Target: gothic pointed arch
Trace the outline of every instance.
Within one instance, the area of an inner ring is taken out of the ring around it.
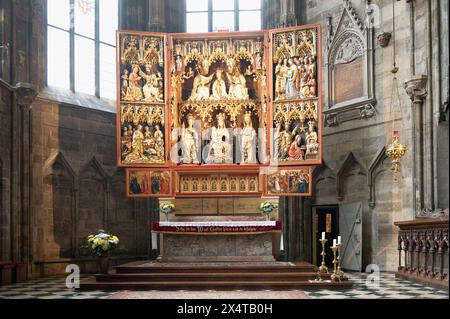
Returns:
[[[341,11],[336,15],[329,15],[327,23],[328,34],[327,39],[327,80],[328,84],[327,97],[327,106],[324,111],[325,119],[325,126],[335,126],[347,121],[372,117],[376,115],[374,89],[374,64],[373,29],[370,23],[363,23],[349,1],[344,0]],[[367,21],[370,21],[371,11],[367,11]]]
[[[336,183],[336,175],[334,171],[330,167],[326,161],[323,161],[322,166],[316,166],[313,171],[312,176],[313,185],[312,200],[315,201],[316,195],[319,191],[321,191],[323,187],[330,185],[335,185]],[[334,186],[333,186],[333,191],[330,189],[329,191],[335,192]]]
[[[51,243],[52,248],[42,253],[50,258],[69,258],[74,257],[76,249],[75,239],[76,225],[76,219],[75,215],[76,205],[76,184],[77,176],[72,167],[62,152],[56,152],[49,157],[44,164],[43,175],[43,192],[45,195],[43,198],[43,210],[49,213],[51,222],[42,227],[49,227],[49,234],[51,234],[47,241]]]
[[[374,209],[376,202],[376,185],[375,181],[380,174],[385,172],[389,170],[390,161],[386,154],[386,148],[384,145],[377,153],[369,166],[368,171],[367,179],[369,188],[369,206]]]
[[[76,174],[74,170],[62,152],[56,152],[53,154],[45,161],[44,166],[44,176],[46,176],[50,173],[56,169],[63,170],[73,179],[73,182],[75,182]]]
[[[346,157],[342,163],[336,175],[336,179],[337,195],[338,200],[341,201],[344,199],[345,193],[344,189],[344,185],[346,181],[349,176],[355,176],[360,175],[367,176],[367,170],[365,166],[363,161],[356,155],[351,151]]]
[[[77,218],[78,222],[77,235],[77,241],[80,247],[78,251],[80,256],[89,256],[89,251],[81,247],[88,235],[96,233],[100,229],[106,229],[108,226],[108,205],[109,177],[106,171],[95,156],[90,161],[85,164],[80,171],[79,178],[79,188],[77,202]]]

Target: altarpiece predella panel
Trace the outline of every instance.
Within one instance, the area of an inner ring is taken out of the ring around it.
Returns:
[[[312,196],[312,167],[304,167],[290,168],[284,167],[277,169],[268,169],[264,175],[264,194],[267,196]]]
[[[308,196],[310,192],[310,166],[321,164],[322,151],[321,138],[321,49],[319,25],[266,31],[195,34],[167,34],[119,31],[117,38],[117,72],[118,99],[117,106],[118,166],[127,168],[127,197],[209,196],[261,196],[265,194],[273,196]],[[277,190],[269,184],[274,180],[272,175],[266,177],[264,171],[269,168],[287,176],[286,189]],[[291,167],[285,169],[276,166]]]
[[[207,197],[211,196],[215,197],[226,196],[261,196],[263,191],[263,180],[258,170],[249,170],[229,171],[225,170],[210,172],[200,171],[183,171],[175,171],[175,195],[184,197],[199,196]]]
[[[321,39],[319,26],[308,26],[283,29],[271,32],[271,70],[272,110],[271,125],[272,129],[271,140],[271,165],[308,165],[321,164],[322,153],[321,134]]]
[[[118,32],[118,96],[119,100],[118,107],[118,131],[120,138],[118,145],[118,160],[119,166],[164,166],[166,162],[167,147],[166,138],[166,66],[166,36],[161,34],[133,34]]]
[[[126,174],[127,186],[127,197],[169,197],[173,196],[173,178],[171,170],[161,170],[139,169],[128,169]]]

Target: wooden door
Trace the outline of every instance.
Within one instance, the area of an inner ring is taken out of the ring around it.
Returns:
[[[341,267],[346,270],[361,271],[362,269],[362,202],[356,202],[352,203],[339,204],[339,226],[342,243],[341,254]]]

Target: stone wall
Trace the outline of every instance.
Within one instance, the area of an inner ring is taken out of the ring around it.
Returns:
[[[84,248],[86,236],[95,232],[99,229],[111,230],[121,238],[123,245],[116,255],[123,256],[149,256],[150,242],[148,228],[153,217],[148,201],[127,199],[125,195],[125,171],[116,167],[115,114],[39,99],[33,103],[32,181],[33,185],[32,203],[34,219],[33,231],[34,253],[33,259],[37,262],[52,261],[62,258],[79,258],[88,257],[88,250]]]
[[[376,116],[349,120],[336,126],[324,127],[324,166],[316,171],[315,194],[314,204],[320,205],[339,204],[346,204],[359,201],[363,202],[362,266],[373,263],[378,265],[381,270],[395,270],[398,262],[397,245],[397,235],[393,222],[399,220],[414,219],[416,214],[427,205],[416,207],[414,203],[418,181],[413,170],[417,167],[417,149],[413,148],[414,131],[419,130],[429,131],[431,126],[439,132],[446,132],[439,136],[440,143],[430,144],[434,141],[431,135],[425,136],[424,144],[419,147],[424,148],[424,165],[421,169],[425,171],[426,163],[435,163],[439,171],[448,172],[448,148],[442,145],[448,143],[448,124],[430,121],[429,126],[418,127],[413,125],[417,120],[412,113],[412,102],[416,97],[407,94],[403,87],[403,83],[420,74],[427,74],[429,58],[427,47],[435,45],[427,34],[426,25],[431,18],[427,15],[428,10],[427,1],[414,0],[413,26],[410,22],[411,3],[405,1],[395,1],[395,11],[397,65],[400,71],[396,74],[399,86],[401,109],[395,100],[395,129],[400,131],[402,143],[408,144],[409,151],[402,161],[401,171],[396,182],[390,168],[390,160],[386,158],[384,146],[390,142],[389,137],[393,129],[392,120],[393,116],[391,95],[392,89],[393,42],[383,49],[375,38],[384,31],[392,32],[392,2],[376,2],[376,6],[369,7],[371,1],[321,1],[305,0],[301,9],[305,18],[301,23],[320,23],[323,28],[323,56],[327,57],[328,23],[330,17],[335,28],[342,10],[347,3],[354,9],[354,13],[366,28],[366,19],[370,13],[370,9],[376,10],[371,16],[375,18],[373,47],[374,61],[374,73],[368,75],[374,83]],[[439,177],[442,181],[438,182],[434,190],[440,202],[430,198],[427,208],[448,207],[448,177]],[[432,112],[442,101],[428,99],[440,84],[429,81],[427,86],[428,96],[423,105],[424,113]],[[435,182],[433,177],[426,178],[424,173],[424,188],[431,188]],[[325,57],[322,74],[326,80],[328,62]],[[324,84],[323,98],[325,102],[328,96],[327,85]],[[437,158],[430,154],[437,145]],[[432,31],[432,39],[439,38],[438,34]],[[334,107],[324,103],[324,110]],[[444,56],[448,57],[448,43]],[[416,42],[411,42],[411,31]],[[440,68],[438,63],[433,69]],[[427,197],[426,193],[419,196]]]
[[[154,200],[126,200],[124,171],[116,169],[115,122],[114,103],[76,94],[45,88],[45,0],[0,1],[0,40],[11,45],[7,53],[3,52],[0,109],[0,260],[26,261],[30,264],[30,276],[62,272],[69,261],[90,261],[81,245],[84,237],[98,228],[109,228],[121,237],[126,249],[118,252],[123,258],[149,257],[151,244],[148,226],[150,221],[157,218]],[[282,219],[285,223],[284,244],[287,259],[311,260],[311,205],[348,204],[361,201],[363,209],[362,268],[371,263],[378,264],[382,270],[394,270],[397,264],[396,232],[393,221],[411,219],[423,209],[448,208],[448,38],[448,1],[396,0],[396,42],[398,73],[402,109],[396,109],[396,128],[400,131],[401,141],[410,147],[403,161],[398,181],[393,178],[390,161],[384,154],[389,135],[392,130],[392,114],[391,103],[393,42],[383,49],[375,38],[383,31],[392,32],[392,1],[376,1],[379,24],[373,30],[373,72],[368,75],[374,84],[375,113],[370,116],[356,118],[331,126],[324,127],[324,165],[314,172],[314,198],[281,200]],[[369,12],[368,1],[263,0],[263,26],[269,28],[296,24],[319,23],[323,28],[323,56],[327,57],[328,17],[335,19],[348,2],[363,25]],[[179,0],[121,0],[120,28],[149,31],[182,32],[184,28],[184,9]],[[17,86],[18,82],[30,82],[39,95],[36,100],[25,98],[29,88]],[[423,143],[415,142],[415,131],[423,137]],[[323,85],[324,102],[329,95],[327,85]],[[327,74],[327,61],[324,62],[322,73],[324,80]],[[426,77],[425,85],[417,75]],[[408,92],[402,87],[407,82]],[[96,270],[87,266],[83,270]]]
[[[35,1],[23,0],[11,2],[1,0],[0,5],[0,40],[9,44],[7,52],[2,52],[0,116],[1,131],[0,136],[1,153],[0,161],[0,259],[29,263],[28,271],[30,278],[64,272],[68,263],[78,263],[83,271],[96,271],[96,263],[84,246],[86,237],[101,228],[112,231],[120,237],[122,243],[114,256],[114,263],[141,258],[155,258],[156,252],[151,250],[150,222],[160,217],[155,207],[156,201],[148,199],[127,199],[125,195],[125,171],[116,168],[115,103],[88,96],[46,87],[45,8],[46,1],[41,0]],[[119,27],[137,30],[178,32],[184,29],[184,16],[179,16],[184,9],[178,6],[171,11],[165,6],[174,6],[173,1],[140,1],[120,1],[121,14]],[[16,84],[20,82],[29,82],[32,86]]]
[[[11,198],[10,194],[11,182],[11,131],[11,108],[13,95],[11,87],[5,83],[0,82],[0,128],[0,143],[1,147],[0,158],[0,260],[9,260],[11,257],[11,234],[10,230],[11,216]]]

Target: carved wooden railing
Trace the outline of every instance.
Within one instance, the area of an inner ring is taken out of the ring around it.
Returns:
[[[438,218],[418,219],[410,221],[395,222],[394,224],[399,227],[398,240],[399,264],[396,276],[441,288],[448,289],[449,285],[448,279],[449,261],[449,247],[448,243],[449,231],[449,221],[448,217],[440,217]]]

